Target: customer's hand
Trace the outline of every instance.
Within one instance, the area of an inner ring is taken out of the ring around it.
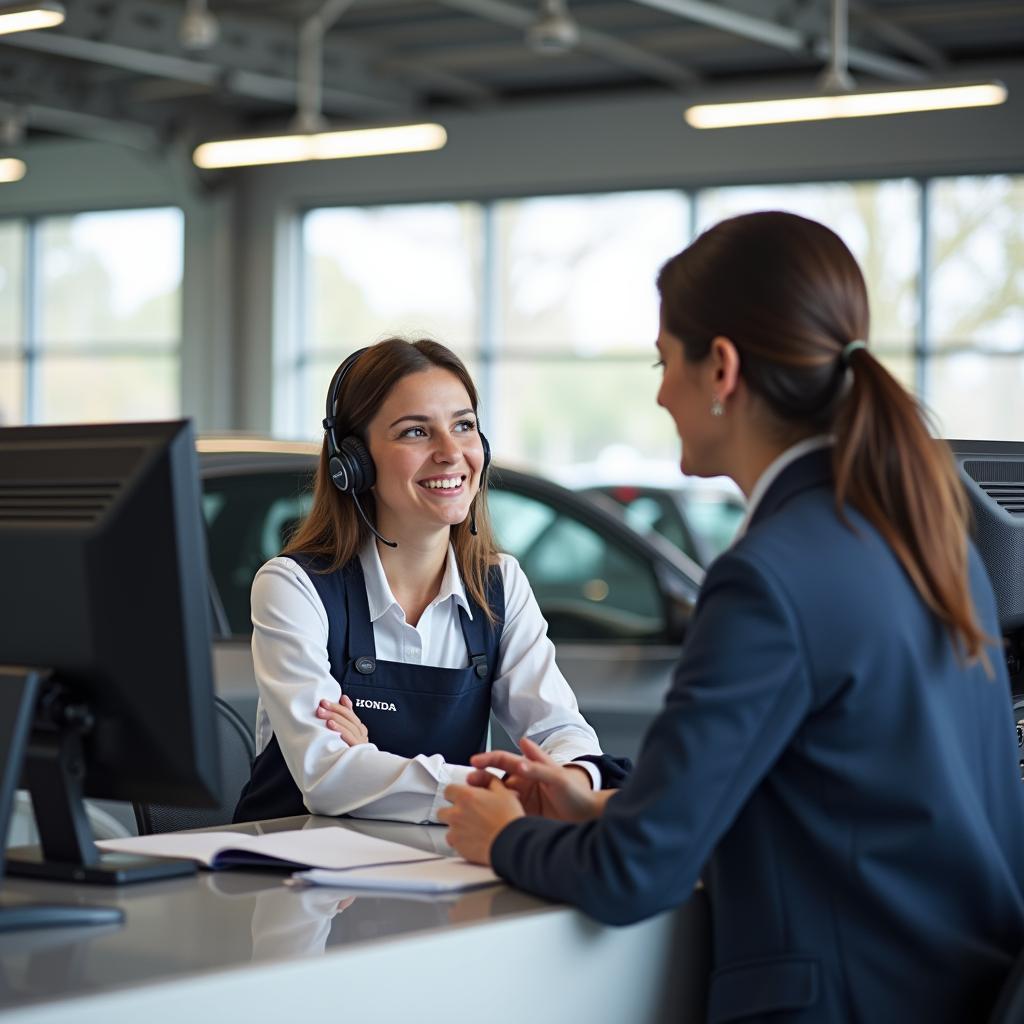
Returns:
[[[452,805],[438,811],[438,820],[450,826],[446,841],[468,862],[490,865],[490,849],[497,835],[512,821],[523,816],[525,812],[515,792],[505,787],[501,780],[488,773],[490,784],[486,787],[450,784],[443,793]]]
[[[471,786],[487,788],[495,776],[487,768],[496,768],[506,772],[503,784],[517,794],[526,813],[573,822],[585,821],[600,815],[606,797],[593,791],[588,772],[580,766],[560,765],[529,739],[524,738],[519,742],[523,757],[504,751],[492,751],[475,755],[470,761],[476,770],[466,780]]]
[[[325,699],[320,701],[315,713],[328,729],[336,733],[351,746],[369,742],[368,731],[354,711],[352,700],[346,695],[342,695],[337,703]]]

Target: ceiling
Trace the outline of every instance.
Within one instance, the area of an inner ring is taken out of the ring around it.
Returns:
[[[576,47],[559,55],[537,54],[526,45],[525,31],[538,17],[536,2],[525,0],[325,0],[334,20],[323,39],[322,110],[333,122],[388,122],[429,111],[436,117],[453,108],[485,111],[517,101],[572,95],[607,95],[647,89],[692,93],[732,82],[756,83],[817,74],[829,56],[829,0],[570,0],[569,11],[580,29]],[[204,49],[188,49],[180,39],[186,0],[63,0],[68,20],[59,28],[0,37],[0,114],[13,132],[22,123],[30,135],[53,133],[148,147],[207,136],[259,131],[286,123],[295,110],[299,29],[325,8],[324,0],[207,0],[219,29],[216,41]],[[972,73],[1024,55],[1024,3],[1017,0],[850,0],[849,66],[858,81],[904,82]]]

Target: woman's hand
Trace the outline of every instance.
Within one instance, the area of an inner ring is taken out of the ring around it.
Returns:
[[[524,810],[516,794],[493,775],[488,775],[490,782],[489,787],[449,785],[444,794],[452,805],[438,811],[438,820],[450,826],[446,841],[468,862],[490,865],[490,849],[498,834],[512,821],[524,815]]]
[[[602,792],[594,793],[587,771],[577,766],[558,764],[536,744],[525,738],[519,742],[524,757],[504,751],[492,751],[475,755],[470,761],[477,770],[468,777],[468,785],[486,788],[495,777],[484,769],[497,768],[506,772],[503,784],[517,794],[526,813],[578,823],[600,816],[606,797]]]
[[[316,716],[322,720],[328,729],[336,733],[351,746],[369,742],[368,731],[354,711],[351,699],[346,695],[342,695],[338,704],[325,699],[320,701],[316,709]]]

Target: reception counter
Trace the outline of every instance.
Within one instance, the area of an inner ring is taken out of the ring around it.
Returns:
[[[649,1022],[701,1023],[708,965],[708,914],[702,892],[679,909],[626,928],[604,928],[567,907],[549,904],[502,885],[447,896],[375,895],[315,887],[286,887],[287,873],[264,871],[220,871],[179,879],[115,888],[5,879],[3,899],[117,905],[125,910],[125,924],[102,928],[0,934],[0,1018],[27,1024],[76,1024],[286,1021],[300,1013],[302,1021],[501,1022],[581,1021],[638,1024]],[[235,827],[242,832],[291,828],[346,827],[427,850],[449,853],[440,827],[302,817]]]

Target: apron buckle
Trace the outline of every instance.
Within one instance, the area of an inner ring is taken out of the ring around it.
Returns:
[[[487,657],[485,654],[471,655],[471,663],[477,677],[484,680],[488,676],[489,669],[487,661]]]

